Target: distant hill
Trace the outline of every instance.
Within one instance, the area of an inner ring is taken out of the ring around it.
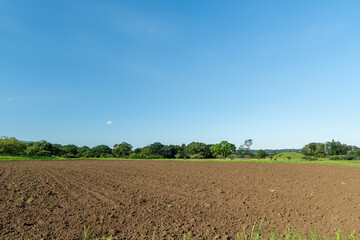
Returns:
[[[300,153],[301,149],[262,149],[269,154],[276,154],[280,153],[289,152]],[[257,154],[258,150],[251,150],[251,153],[256,154]]]

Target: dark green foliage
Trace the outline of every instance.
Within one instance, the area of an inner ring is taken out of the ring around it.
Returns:
[[[311,156],[304,156],[303,155],[302,160],[314,161],[319,159],[318,158]]]
[[[136,148],[133,152],[133,153],[140,154],[141,152],[141,148]]]
[[[70,144],[68,145],[62,146],[61,151],[62,158],[63,157],[68,158],[72,158],[76,157],[78,153],[78,149],[79,149],[76,145]],[[54,155],[56,155],[55,153]]]
[[[15,138],[1,137],[0,140],[0,155],[4,155],[13,156],[20,155],[24,154],[26,147],[27,149],[27,144],[24,143],[19,141]]]
[[[35,156],[51,156],[52,155],[50,151],[45,150],[41,150],[37,152],[36,151]]]
[[[52,155],[59,154],[59,150],[58,148],[53,146],[54,145],[44,140],[43,140],[36,142],[28,145],[31,145],[26,149],[26,153],[31,156],[48,156]]]
[[[236,148],[234,144],[228,143],[227,141],[223,141],[220,143],[210,147],[211,153],[212,151],[213,156],[217,156],[215,157],[221,156],[225,159],[227,157],[231,154],[235,154],[236,152]]]
[[[210,145],[206,145],[205,143],[197,142],[192,142],[186,146],[185,152],[188,157],[193,158],[192,156],[197,155],[197,156],[201,155],[204,158],[208,158],[212,156],[210,148]]]
[[[301,149],[301,153],[308,156],[315,156],[319,157],[325,154],[325,144],[323,143],[314,143],[314,142],[306,145]]]
[[[324,157],[327,155],[333,156],[334,155],[345,155],[347,154],[356,148],[357,147],[350,146],[343,144],[338,141],[336,141],[332,140],[331,142],[321,143],[310,143],[306,145],[301,149],[301,153],[308,156]]]
[[[156,143],[151,144],[148,146],[150,149],[152,154],[157,155],[164,155],[164,145],[159,142],[154,142]]]
[[[132,149],[133,147],[128,143],[124,142],[120,144],[115,144],[113,149],[112,152],[115,157],[123,157],[128,156],[132,153]]]
[[[77,157],[82,157],[86,158],[91,157],[91,149],[89,147],[85,146],[78,148],[78,153]]]
[[[342,144],[338,141],[331,140],[333,141],[329,142],[326,142],[325,145],[325,150],[328,155],[345,155],[349,152],[351,151],[352,147],[345,144]]]
[[[110,147],[106,145],[99,145],[94,147],[93,147],[90,152],[91,157],[104,157],[102,158],[111,157],[112,155],[112,151]]]
[[[25,143],[14,138],[0,137],[0,155],[7,156],[47,157],[80,158],[104,157],[102,158],[113,157],[139,159],[149,159],[176,158],[181,159],[190,158],[194,159],[211,158],[227,158],[234,159],[238,157],[249,158],[256,157],[260,159],[269,156],[272,160],[290,158],[286,156],[269,155],[269,151],[275,152],[280,150],[249,150],[253,142],[251,138],[247,140],[239,148],[237,152],[234,144],[223,141],[215,145],[206,144],[201,142],[192,142],[187,145],[163,145],[159,141],[142,148],[137,148],[132,152],[132,146],[128,143],[115,144],[113,149],[105,145],[99,145],[92,148],[85,146],[79,148],[73,144],[63,145],[57,144],[53,144],[44,140],[36,142],[29,142]],[[348,145],[332,140],[331,142],[321,143],[310,143],[304,146],[301,151],[305,156],[301,159],[308,160],[317,160],[317,158],[325,158],[330,156],[330,160],[355,160],[360,158],[360,148]],[[293,156],[289,159],[299,159],[301,157]],[[296,152],[294,148],[291,152]]]
[[[257,154],[258,158],[266,158],[268,155],[266,151],[262,150],[258,150]]]

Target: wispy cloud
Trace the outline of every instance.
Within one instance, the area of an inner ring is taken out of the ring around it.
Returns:
[[[104,124],[109,125],[113,125],[115,123],[112,121],[108,121]]]

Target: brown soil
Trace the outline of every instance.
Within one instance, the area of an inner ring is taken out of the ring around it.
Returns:
[[[289,227],[304,230],[316,225],[319,233],[324,236],[332,236],[335,229],[344,232],[358,231],[360,227],[360,168],[309,164],[226,163],[204,162],[125,161],[103,161],[87,160],[85,161],[58,161],[0,162],[0,239],[84,239],[84,225],[93,231],[92,237],[112,236],[116,239],[145,239],[169,237],[177,239],[186,234],[192,239],[233,237],[245,227],[264,218],[267,225],[272,225],[281,232]]]

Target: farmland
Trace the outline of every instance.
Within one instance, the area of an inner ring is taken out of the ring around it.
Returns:
[[[264,235],[268,234],[271,225],[279,232],[291,229],[307,233],[316,226],[319,235],[332,237],[337,229],[348,234],[357,230],[360,223],[359,213],[360,207],[360,182],[359,178],[360,168],[314,164],[296,164],[229,162],[123,161],[109,161],[89,160],[59,161],[22,161],[0,162],[0,186],[1,195],[0,213],[2,217],[0,221],[0,239],[73,239],[84,238],[84,226],[91,238],[109,236],[115,239],[152,239],[173,238],[178,239],[185,236],[189,239],[210,238],[233,238],[244,229],[249,232],[254,224],[264,221]]]

